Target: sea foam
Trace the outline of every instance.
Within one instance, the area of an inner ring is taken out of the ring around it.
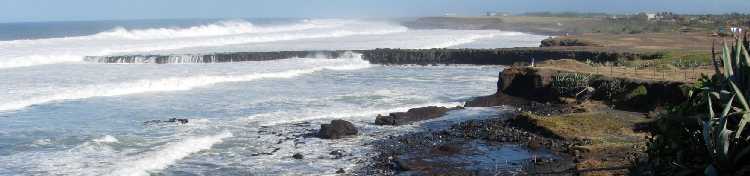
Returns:
[[[327,59],[310,59],[308,64],[314,65],[313,67],[288,70],[279,72],[255,73],[236,75],[200,75],[185,77],[173,77],[157,79],[144,79],[128,82],[88,85],[76,88],[69,88],[65,90],[61,90],[49,95],[43,95],[12,101],[4,102],[0,104],[0,111],[8,111],[21,109],[29,106],[34,105],[63,100],[82,99],[94,97],[117,96],[152,92],[175,91],[181,91],[190,90],[194,88],[208,86],[220,83],[235,82],[243,82],[264,79],[278,79],[291,78],[324,70],[335,70],[340,71],[361,69],[371,67],[370,63],[361,59],[361,54],[352,53],[345,55],[348,57],[331,60]],[[329,65],[316,65],[313,63],[317,60],[324,61],[328,61]],[[329,61],[338,61],[332,63]]]
[[[168,144],[155,151],[141,154],[116,166],[114,170],[106,175],[131,176],[142,176],[149,175],[149,171],[151,171],[163,169],[179,160],[189,156],[194,153],[210,149],[213,145],[221,142],[226,138],[232,137],[234,135],[229,132],[224,132],[218,135],[199,137],[191,137],[178,142]]]

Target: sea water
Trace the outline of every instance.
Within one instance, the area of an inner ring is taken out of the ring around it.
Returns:
[[[494,93],[500,66],[387,66],[370,64],[354,51],[335,59],[317,58],[292,58],[268,61],[201,64],[104,64],[84,61],[84,57],[135,54],[185,54],[226,52],[312,50],[355,50],[381,48],[482,48],[536,46],[544,36],[492,30],[413,30],[388,21],[337,19],[296,19],[255,21],[244,19],[227,20],[68,22],[0,24],[0,31],[14,31],[0,38],[0,160],[0,175],[143,175],[156,174],[179,175],[277,175],[332,174],[339,168],[350,169],[362,164],[369,149],[365,144],[384,136],[419,129],[415,126],[383,127],[373,125],[374,116],[421,106],[458,106],[471,97]],[[362,132],[356,137],[338,140],[325,140],[308,137],[320,124],[332,119],[345,119],[353,122]],[[470,108],[450,113],[452,117],[492,115],[502,110],[490,108]],[[168,123],[149,124],[144,122],[170,118],[190,119],[188,124]],[[342,158],[333,158],[328,154],[333,150],[342,150],[347,154]],[[305,154],[305,160],[295,160],[290,157],[295,153]]]

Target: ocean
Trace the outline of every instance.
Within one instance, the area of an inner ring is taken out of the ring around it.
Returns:
[[[379,48],[493,48],[537,46],[546,36],[494,30],[414,30],[386,20],[338,19],[216,19],[212,20],[155,20],[14,23],[0,24],[0,175],[320,175],[333,174],[338,169],[352,170],[366,162],[368,151],[367,143],[384,136],[419,130],[419,124],[396,127],[383,127],[372,124],[376,115],[425,106],[457,106],[472,97],[491,94],[495,91],[498,72],[504,67],[459,65],[445,66],[390,66],[370,64],[354,51]],[[308,50],[353,50],[335,59],[314,57],[226,63],[192,63],[186,60],[163,64],[143,63],[126,63],[110,64],[84,59],[88,56],[143,55],[172,55],[266,51],[304,51]],[[338,140],[326,140],[304,136],[331,119],[345,119],[353,122],[362,132],[355,137]],[[452,112],[445,118],[476,117],[490,116],[503,110],[495,108],[469,108]],[[190,119],[188,124],[144,122],[171,118]],[[506,154],[510,160],[522,160],[527,154],[520,150],[512,150]],[[347,154],[342,158],[333,158],[328,154],[333,150],[342,150]],[[305,154],[305,159],[297,160],[290,158],[295,153]]]

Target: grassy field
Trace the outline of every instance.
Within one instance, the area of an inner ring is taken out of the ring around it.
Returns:
[[[742,21],[745,17],[734,17],[726,15],[705,17],[695,16],[683,16],[678,19],[697,18],[705,18],[714,20],[709,23],[686,22],[681,20],[663,21],[653,21],[632,17],[613,19],[604,17],[584,16],[510,16],[476,17],[434,17],[422,18],[410,23],[405,24],[410,27],[427,28],[496,29],[510,31],[520,31],[548,35],[558,38],[590,44],[589,46],[564,47],[554,46],[552,48],[639,53],[662,53],[662,58],[651,60],[631,60],[625,59],[612,63],[585,63],[583,67],[578,63],[567,62],[551,64],[540,64],[538,65],[555,69],[613,76],[657,80],[668,80],[691,81],[696,80],[702,74],[713,74],[712,48],[722,46],[724,41],[732,41],[732,37],[726,36],[722,37],[715,35],[718,29],[726,22],[736,19]]]

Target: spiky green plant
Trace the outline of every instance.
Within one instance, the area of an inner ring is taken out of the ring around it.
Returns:
[[[716,73],[713,80],[707,80],[703,82],[703,87],[693,92],[702,94],[708,108],[708,116],[703,119],[702,136],[704,144],[708,152],[711,163],[708,163],[703,173],[707,175],[727,175],[750,174],[750,164],[748,163],[750,159],[750,133],[746,126],[750,119],[750,106],[748,103],[750,87],[750,56],[748,53],[746,43],[741,39],[737,39],[735,44],[732,48],[725,43],[721,58],[723,68],[720,73]]]
[[[589,86],[592,75],[583,73],[558,73],[552,76],[551,87],[557,91],[563,96],[575,96],[576,93]]]
[[[654,175],[750,175],[750,128],[747,124],[750,120],[750,109],[748,103],[750,92],[750,57],[747,50],[749,44],[738,38],[732,47],[725,44],[719,62],[715,62],[717,72],[712,76],[702,76],[689,92],[689,100],[678,106],[670,107],[669,112],[657,119],[651,126],[650,131],[652,135],[649,139],[647,147],[648,160],[638,166],[637,170],[643,170]]]

